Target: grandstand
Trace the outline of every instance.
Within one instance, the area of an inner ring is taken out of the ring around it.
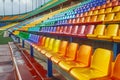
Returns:
[[[32,10],[27,11],[27,0],[26,1],[26,12],[20,13],[20,1],[19,4],[19,13],[15,14],[14,12],[10,15],[5,15],[5,11],[0,13],[4,13],[4,15],[0,15],[0,72],[1,74],[0,79],[3,80],[120,80],[120,22],[120,0],[30,0]],[[10,0],[14,2],[16,0]],[[2,1],[8,1],[4,0]],[[36,8],[33,7],[36,6]]]

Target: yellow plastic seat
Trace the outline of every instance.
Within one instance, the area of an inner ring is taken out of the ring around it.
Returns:
[[[55,42],[54,42],[52,47],[51,45],[51,49],[47,50],[45,54],[45,56],[48,56],[46,57],[51,58],[51,56],[52,56],[58,52],[61,41],[62,40],[55,40]]]
[[[115,6],[112,10],[112,12],[116,12],[120,11],[120,6]]]
[[[104,21],[105,17],[105,14],[101,14],[100,16],[99,14],[96,22],[99,22]]]
[[[104,34],[105,26],[106,25],[97,25],[95,29],[94,28],[94,33],[92,34],[88,34],[87,37],[89,38],[93,38],[91,39],[97,38],[98,35],[103,35]]]
[[[116,42],[120,42],[120,28],[118,31],[118,35],[113,37],[113,41]]]
[[[93,15],[97,15],[98,14],[98,10],[94,10],[96,11],[93,11]]]
[[[105,13],[110,13],[112,10],[112,8],[106,8]]]
[[[70,43],[67,48],[65,55],[57,57],[56,61],[57,60],[56,62],[58,63],[62,60],[74,60],[75,58],[76,53],[78,48],[78,44],[76,43]]]
[[[110,26],[109,24],[105,30],[105,34],[100,36],[98,36],[98,40],[99,39],[112,40],[112,37],[117,36],[118,32],[119,26],[118,24],[110,24]]]
[[[48,36],[45,41],[45,45],[43,47],[39,47],[40,49],[38,50],[42,53],[43,53],[42,50],[44,51],[45,48],[48,48],[50,39]]]
[[[44,54],[48,51],[46,50],[52,50],[53,45],[55,40],[56,39],[52,38],[49,40],[49,42],[48,46],[42,49],[41,52],[43,54]]]
[[[92,47],[87,45],[81,45],[76,55],[75,60],[71,60],[65,61],[67,60],[61,60],[59,64],[59,66],[63,68],[64,70],[68,71],[72,68],[77,67],[88,67],[90,64],[92,52]]]
[[[93,11],[89,11],[88,14],[88,16],[94,15],[93,14],[92,15]]]
[[[106,14],[104,21],[107,22],[108,21],[112,21],[114,19],[115,13],[108,13],[110,14]]]
[[[65,54],[67,49],[68,43],[68,41],[62,41],[60,45],[59,51],[51,57],[51,60],[56,63],[58,63],[59,62],[61,57],[64,56],[65,56]]]
[[[81,68],[79,67],[71,69],[70,74],[74,76],[77,80],[90,80],[101,77],[107,76],[111,73],[110,72],[112,61],[113,56],[111,55],[113,55],[111,51],[106,49],[99,48],[97,49],[96,49],[93,55],[93,56],[90,67],[86,68]]]
[[[114,18],[113,21],[120,21],[120,12],[119,12],[117,13],[116,14]]]
[[[98,13],[99,14],[103,14],[105,11],[105,9],[100,9]]]

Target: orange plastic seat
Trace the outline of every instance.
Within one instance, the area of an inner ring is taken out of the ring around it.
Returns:
[[[96,22],[97,18],[97,16],[95,14],[93,17],[92,15],[89,22]]]
[[[73,68],[70,70],[70,74],[74,76],[77,80],[92,80],[93,79],[102,77],[110,75],[110,73],[112,61],[113,56],[111,55],[113,55],[111,51],[106,49],[98,48],[97,48],[94,53],[92,59],[90,66],[91,67],[83,68],[79,67]]]
[[[45,41],[45,45],[41,47],[39,47],[39,50],[40,52],[46,48],[48,48],[50,39],[48,36]]]
[[[96,80],[120,80],[120,54],[118,54],[116,58],[115,63],[113,68],[113,72],[112,72],[111,76],[101,77],[103,78],[93,79]]]
[[[60,61],[59,66],[63,68],[64,70],[68,71],[72,68],[77,67],[88,67],[90,65],[90,61],[92,52],[92,47],[87,45],[81,45],[76,55],[75,59],[71,61],[72,60],[65,61],[67,60],[64,60]]]
[[[88,16],[86,17],[85,18],[84,23],[90,22],[90,18],[92,17]]]
[[[46,53],[46,50],[51,50],[54,42],[56,40],[54,38],[50,38],[49,42],[47,46],[48,47],[42,48],[41,53],[44,54]]]
[[[105,34],[100,36],[98,36],[98,40],[99,39],[112,40],[112,37],[117,36],[118,32],[119,26],[118,24],[110,24],[110,26],[109,24],[105,30]]]
[[[87,37],[89,38],[93,38],[91,39],[97,38],[98,35],[103,35],[104,34],[105,26],[106,25],[97,25],[95,29],[94,28],[94,33],[92,34],[88,34]]]
[[[45,42],[47,37],[44,36],[38,46],[37,44],[35,47],[38,51],[42,50],[40,49],[45,46]]]
[[[91,16],[93,12],[92,10],[88,12],[88,16]]]
[[[51,47],[52,48],[48,50],[47,49],[45,54],[48,58],[52,58],[50,57],[52,56],[58,52],[61,41],[62,40],[55,40],[55,41]]]
[[[59,51],[52,56],[51,59],[53,62],[58,63],[60,60],[63,55],[64,57],[67,49],[68,43],[68,41],[62,41],[59,48]]]
[[[65,55],[57,57],[55,57],[53,61],[58,63],[62,60],[74,60],[75,58],[76,53],[78,48],[78,44],[76,43],[70,43],[67,48]]]

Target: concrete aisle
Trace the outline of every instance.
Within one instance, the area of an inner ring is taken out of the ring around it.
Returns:
[[[15,80],[15,76],[14,67],[12,61],[10,50],[8,45],[0,45],[0,80]]]

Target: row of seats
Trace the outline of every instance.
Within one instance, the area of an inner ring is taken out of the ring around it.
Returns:
[[[86,11],[88,12],[80,13],[76,14],[76,16],[74,15],[69,15],[71,16],[65,15],[66,16],[56,17],[56,18],[45,21],[44,25],[45,23],[46,25],[46,26],[51,23],[51,25],[54,21],[58,22],[56,23],[57,25],[64,24],[69,24],[69,19],[71,21],[71,20],[72,18],[74,23],[74,21],[78,23],[81,23],[86,22],[84,23],[89,22],[95,22],[96,21],[96,22],[100,20],[99,19],[101,16],[102,14],[103,17],[101,21],[104,21],[105,14],[106,15],[111,13],[112,15],[112,13],[115,14],[115,12],[119,12],[120,10],[119,1],[115,1],[113,2],[117,4],[116,5],[109,7],[103,7],[105,8],[101,7],[101,9],[99,5],[98,8],[99,9],[92,10]],[[107,19],[107,15],[105,20],[106,22],[106,19],[107,21],[111,21],[112,20],[108,20]],[[81,20],[80,22],[79,20],[79,16]],[[110,14],[108,17],[111,16]],[[99,18],[96,17],[100,16],[99,17]],[[77,21],[74,20],[75,18],[76,20]],[[71,25],[72,22],[70,22]],[[77,20],[78,17],[78,22]],[[112,3],[111,1],[110,3]],[[86,20],[87,18],[87,22]],[[113,16],[114,18],[114,15]],[[92,20],[94,21],[91,21]],[[97,21],[96,20],[97,19]]]
[[[120,68],[119,70],[120,64],[120,53],[116,59],[113,70],[111,67],[112,67],[112,61],[113,55],[112,51],[105,49],[99,48],[95,49],[95,50],[93,54],[93,48],[91,46],[87,45],[80,45],[80,47],[78,43],[71,42],[70,44],[68,41],[62,41],[58,39],[43,36],[39,36],[39,38],[38,42],[30,41],[29,42],[35,48],[42,54],[46,56],[46,57],[50,59],[64,70],[68,72],[69,73],[74,77],[79,80],[89,80],[93,79],[102,80],[110,80],[108,79],[115,80],[120,80],[119,73],[120,75]],[[26,39],[27,43],[28,41]],[[111,74],[112,76],[109,75]],[[114,72],[111,72],[112,71]]]
[[[110,24],[106,26],[107,25],[101,24],[99,25],[85,25],[77,26],[79,25],[71,26],[65,26],[51,27],[42,27],[42,30],[41,28],[40,32],[45,33],[53,34],[57,35],[56,34],[60,35],[64,35],[73,37],[86,38],[92,39],[103,40],[108,40],[113,41],[117,42],[115,41],[120,41],[120,37],[119,24]]]

